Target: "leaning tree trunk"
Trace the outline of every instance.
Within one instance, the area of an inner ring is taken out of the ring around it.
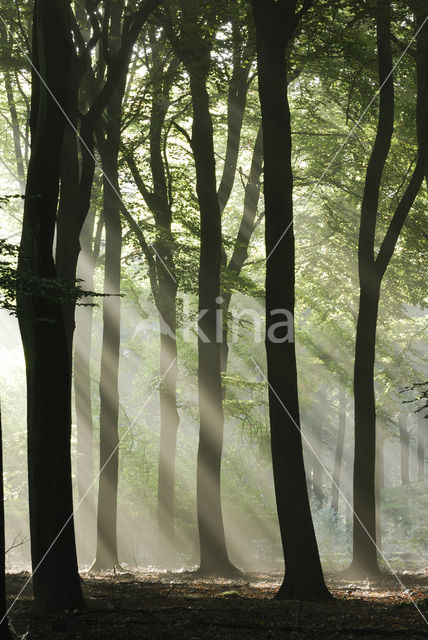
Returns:
[[[277,311],[286,311],[294,317],[295,293],[295,254],[293,224],[293,181],[291,159],[291,128],[287,89],[287,70],[286,49],[292,38],[297,18],[295,11],[296,2],[266,2],[262,0],[252,0],[256,26],[259,88],[262,117],[265,168],[264,172],[266,264],[266,348],[268,372],[272,456],[276,499],[286,570],[277,598],[310,599],[326,599],[331,597],[324,581],[310,509],[305,474],[300,426],[295,345],[294,336],[289,334],[289,327],[278,328]]]
[[[71,427],[71,363],[61,305],[56,299],[38,292],[28,293],[19,288],[17,294],[19,320],[26,362],[27,386],[28,458],[31,544],[35,606],[40,611],[74,610],[83,604],[77,565],[74,531],[70,449]],[[58,201],[59,173],[65,118],[45,86],[45,82],[60,104],[66,109],[68,80],[71,54],[70,31],[70,4],[64,0],[36,0],[34,11],[33,62],[43,81],[41,82],[37,73],[33,72],[31,120],[32,146],[28,172],[22,236],[18,268],[20,276],[56,279],[56,270],[52,255]]]
[[[229,349],[229,324],[228,317],[232,296],[232,287],[234,282],[239,276],[247,258],[250,241],[258,222],[256,218],[260,196],[263,155],[263,144],[262,129],[260,125],[255,141],[248,182],[245,187],[243,213],[231,258],[227,267],[226,277],[228,281],[228,287],[222,291],[223,325],[221,364],[222,374],[227,372]]]

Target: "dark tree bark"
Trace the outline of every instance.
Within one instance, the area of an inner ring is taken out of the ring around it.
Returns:
[[[0,404],[0,638],[3,640],[12,640],[12,635],[10,631],[7,616],[6,591],[6,579],[5,544],[5,529],[4,506],[4,493],[3,470],[3,445],[2,432],[1,409],[1,402]]]
[[[422,30],[417,39],[418,54],[416,59],[418,92],[416,113],[418,144],[418,156],[415,168],[390,222],[376,257],[375,252],[375,235],[381,182],[392,139],[394,120],[394,89],[393,85],[390,22],[390,3],[381,0],[376,3],[377,46],[380,93],[377,133],[367,169],[361,213],[358,254],[360,297],[356,336],[354,372],[355,420],[354,491],[353,559],[348,573],[359,576],[375,575],[379,573],[376,549],[376,509],[375,486],[376,432],[376,416],[374,382],[374,371],[377,321],[381,283],[392,256],[402,228],[427,172],[428,108],[426,80],[427,74],[428,50],[426,44],[426,25]],[[419,15],[417,23],[422,25],[422,19]]]
[[[198,573],[226,575],[235,573],[235,569],[229,560],[226,545],[221,504],[220,477],[224,422],[222,399],[221,364],[221,347],[217,337],[216,310],[220,292],[221,242],[221,219],[216,187],[213,133],[206,82],[209,65],[209,51],[203,51],[204,59],[198,64],[189,68],[193,110],[192,142],[197,178],[197,191],[201,220],[200,266],[198,279],[199,299],[198,376],[200,427],[197,467],[197,504],[201,559]]]
[[[399,432],[400,438],[400,451],[401,473],[401,481],[402,485],[408,484],[410,480],[409,475],[409,445],[410,441],[408,428],[407,423],[407,414],[400,413],[398,417]]]
[[[339,410],[338,429],[335,454],[332,487],[332,497],[331,506],[335,513],[338,513],[339,503],[339,492],[341,471],[343,455],[344,444],[346,424],[346,395],[345,388],[341,385],[339,389]]]
[[[271,315],[272,310],[285,309],[294,316],[295,294],[295,256],[293,222],[293,180],[291,164],[291,137],[290,116],[287,93],[287,66],[286,50],[293,37],[300,15],[295,13],[296,2],[265,0],[251,0],[256,24],[259,89],[262,114],[264,155],[265,235],[267,260],[266,267],[266,347],[268,370],[272,457],[277,508],[286,568],[284,580],[277,595],[281,599],[289,598],[306,600],[331,598],[325,585],[311,515],[307,491],[301,439],[294,337],[276,333],[276,341],[272,333],[278,318]]]
[[[120,295],[122,234],[120,211],[121,206],[118,159],[120,147],[122,102],[126,86],[126,72],[119,79],[115,90],[108,104],[105,128],[105,138],[101,131],[97,138],[103,173],[103,210],[105,229],[105,254],[104,293],[108,294],[103,303],[103,331],[99,390],[100,394],[100,471],[98,496],[96,557],[91,569],[96,570],[112,569],[119,566],[117,547],[117,503],[119,452],[119,435],[118,431],[119,397],[118,382],[120,347]],[[110,34],[113,51],[120,41],[120,30],[123,2],[118,2],[111,9],[111,25]]]
[[[35,606],[40,611],[72,610],[81,607],[83,602],[77,566],[74,532],[70,448],[71,424],[71,365],[64,320],[60,303],[36,293],[30,296],[18,291],[18,314],[26,362],[27,387],[28,459],[31,544]],[[65,123],[64,116],[46,88],[45,82],[62,107],[66,108],[71,51],[70,32],[70,4],[65,0],[36,0],[34,8],[33,35],[33,63],[38,73],[33,71],[31,117],[32,148],[28,171],[22,235],[18,267],[20,274],[53,279],[57,276],[52,254],[58,199],[60,162]]]

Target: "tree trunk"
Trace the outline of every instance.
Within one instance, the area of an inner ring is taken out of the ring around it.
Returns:
[[[160,342],[160,377],[162,381],[160,389],[160,412],[161,422],[158,479],[158,507],[157,516],[159,536],[159,549],[161,553],[162,561],[166,566],[171,567],[177,561],[174,522],[174,507],[175,465],[179,416],[177,408],[177,380],[178,368],[177,364],[176,319],[176,298],[177,288],[170,275],[164,272],[158,282],[159,304],[159,319],[161,331]]]
[[[324,470],[322,465],[323,453],[323,423],[322,414],[320,410],[318,414],[320,417],[317,424],[312,423],[312,439],[314,451],[312,455],[313,473],[312,478],[313,486],[313,490],[317,505],[320,509],[323,505],[324,500],[323,481],[323,474]],[[319,409],[322,410],[320,405]]]
[[[285,578],[276,597],[308,600],[313,599],[326,599],[331,597],[325,585],[311,515],[306,484],[299,416],[296,359],[294,337],[274,330],[278,319],[274,314],[278,310],[286,310],[294,316],[295,295],[294,290],[295,268],[292,195],[293,181],[291,162],[291,131],[287,89],[287,72],[286,49],[292,38],[297,18],[295,14],[295,2],[266,2],[262,0],[252,0],[256,28],[259,87],[262,116],[265,170],[264,175],[265,214],[266,228],[266,347],[268,371],[272,458],[277,508],[286,568]]]
[[[227,367],[229,352],[228,338],[229,332],[228,315],[231,303],[233,282],[240,274],[248,255],[248,250],[250,241],[257,224],[256,217],[260,195],[263,151],[263,143],[262,128],[260,125],[257,135],[254,146],[249,178],[245,188],[243,213],[232,255],[227,268],[228,287],[222,291],[223,305],[223,334],[221,348],[221,369],[222,373],[227,372]]]
[[[380,96],[377,132],[367,169],[361,212],[358,252],[358,262],[360,286],[360,296],[356,335],[354,371],[355,429],[354,482],[353,487],[354,503],[353,558],[350,571],[363,576],[379,574],[376,547],[375,463],[376,453],[376,418],[374,384],[374,369],[377,319],[381,278],[375,266],[374,243],[380,187],[383,171],[390,148],[394,122],[394,97],[390,27],[390,9],[387,3],[381,0],[376,3],[377,44]]]
[[[375,483],[376,516],[376,538],[378,549],[382,550],[382,529],[381,518],[382,514],[381,503],[382,491],[384,487],[384,439],[382,427],[378,427],[377,433],[376,452]]]
[[[92,335],[92,321],[93,311],[91,306],[78,306],[76,310],[76,326],[74,344],[74,386],[77,438],[77,479],[79,508],[77,521],[78,527],[78,537],[82,548],[83,556],[88,561],[95,538],[96,507],[95,502],[93,448],[93,427],[91,393],[91,374],[90,370]],[[81,251],[77,272],[78,277],[83,281],[83,286],[90,291],[94,290],[94,274],[95,262],[92,250],[92,240],[94,224],[95,211],[91,211],[86,220],[80,237]],[[88,298],[84,302],[89,305],[93,302],[92,298]]]
[[[425,467],[425,454],[427,438],[427,427],[428,421],[425,414],[427,410],[421,411],[417,414],[417,478],[419,483],[424,480],[426,476]]]
[[[126,74],[123,75],[109,103],[108,108],[105,140],[98,139],[103,173],[103,207],[105,227],[105,259],[104,294],[112,294],[104,298],[103,307],[103,330],[100,379],[100,472],[98,498],[97,527],[97,551],[92,570],[112,569],[119,566],[117,547],[117,505],[119,446],[118,424],[119,404],[118,378],[120,349],[120,296],[122,232],[120,213],[121,205],[119,193],[119,184],[118,161],[122,102],[125,89]]]
[[[338,429],[335,454],[332,487],[332,496],[331,507],[337,515],[339,508],[339,494],[341,470],[342,464],[344,444],[346,424],[346,395],[345,388],[341,385],[339,389],[339,412]]]
[[[373,285],[360,289],[360,305],[357,325],[354,372],[355,418],[354,494],[353,562],[350,568],[361,575],[375,575],[380,572],[377,563],[376,540],[375,464],[376,454],[376,419],[374,381],[374,372],[376,331],[379,297],[379,285],[373,278]]]
[[[16,162],[17,174],[19,189],[21,195],[25,194],[25,174],[26,170],[25,163],[22,151],[21,142],[19,121],[14,96],[10,74],[7,70],[4,74],[5,87],[8,105],[11,118],[12,130]]]
[[[74,610],[83,604],[75,547],[71,474],[70,440],[71,434],[71,365],[61,304],[36,292],[31,295],[19,290],[17,296],[20,327],[26,362],[27,386],[28,458],[31,544],[35,606],[38,611]],[[56,279],[56,272],[52,254],[58,199],[60,161],[65,122],[63,115],[35,71],[32,80],[32,97],[31,118],[32,148],[28,172],[22,236],[18,266],[20,274]],[[68,75],[71,53],[69,38],[70,28],[69,20],[70,4],[64,0],[37,0],[34,7],[33,64],[64,109],[67,104]]]
[[[0,405],[0,638],[3,640],[12,640],[12,636],[9,627],[7,616],[6,591],[6,573],[5,550],[5,529],[4,506],[4,492],[3,469],[3,444],[2,433],[1,410],[1,403]]]
[[[197,505],[200,548],[200,574],[230,575],[236,572],[228,557],[225,538],[221,501],[220,480],[224,422],[222,399],[221,364],[221,346],[217,334],[217,312],[220,290],[221,244],[221,217],[217,195],[212,123],[209,108],[209,99],[206,87],[206,81],[209,63],[207,59],[189,70],[193,109],[192,144],[195,161],[197,181],[197,192],[200,210],[201,228],[200,262],[198,283],[199,287],[198,381],[199,399],[200,428],[197,464]]]
[[[410,480],[409,475],[409,443],[410,445],[409,433],[407,425],[407,414],[400,413],[398,417],[399,430],[400,438],[400,451],[401,473],[401,481],[402,485],[408,484]]]

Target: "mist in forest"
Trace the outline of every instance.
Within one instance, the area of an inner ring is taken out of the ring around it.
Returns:
[[[138,306],[125,298],[122,326],[120,372],[120,455],[118,534],[119,561],[123,567],[165,570],[186,570],[196,567],[199,556],[196,514],[195,483],[198,430],[194,364],[196,357],[196,337],[191,314],[196,301],[189,299],[182,348],[189,366],[179,376],[180,426],[177,455],[176,532],[177,556],[174,565],[165,565],[158,542],[156,518],[157,470],[159,451],[159,393],[156,389],[157,376],[155,355],[158,348],[159,334],[154,308],[148,291],[142,287],[139,299],[144,303],[144,319]],[[245,571],[279,571],[284,568],[276,513],[269,445],[268,415],[266,391],[256,368],[247,353],[263,357],[256,323],[250,323],[259,316],[263,320],[263,306],[241,295],[236,305],[237,323],[235,341],[232,345],[231,370],[238,379],[255,382],[249,406],[238,406],[246,397],[236,380],[230,410],[226,417],[224,459],[222,467],[222,492],[225,526],[231,561]],[[315,527],[325,570],[343,569],[351,558],[353,419],[352,401],[349,391],[316,361],[310,370],[305,367],[301,405],[306,473]],[[380,528],[382,553],[394,567],[419,567],[426,553],[424,531],[426,498],[423,486],[418,480],[418,416],[411,412],[406,404],[398,405],[405,418],[408,440],[402,443],[395,403],[383,411],[378,424],[382,437],[382,462]],[[1,375],[2,395],[11,399],[3,409],[3,426],[5,442],[6,542],[8,571],[30,568],[29,527],[27,505],[24,360],[16,320],[3,311],[0,315],[3,340]],[[76,514],[76,541],[80,569],[88,569],[93,562],[96,544],[96,510],[89,512],[79,504],[76,485],[74,499]],[[101,311],[98,306],[94,312],[93,380],[92,391],[95,431],[94,465],[96,469],[99,443],[97,381],[101,334]],[[345,434],[337,512],[332,506],[332,481],[339,426],[341,393],[345,399]],[[74,483],[77,468],[76,426],[73,420],[72,450]],[[299,353],[302,363],[314,358],[302,344]],[[408,460],[407,485],[402,484],[403,460]],[[405,383],[397,370],[397,387]],[[92,488],[96,497],[98,480]],[[418,308],[410,311],[417,318]]]

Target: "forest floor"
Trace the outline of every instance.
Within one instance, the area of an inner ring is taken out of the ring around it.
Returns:
[[[327,574],[326,580],[335,600],[327,603],[315,603],[272,600],[282,577],[278,574],[246,574],[240,579],[229,580],[196,578],[190,573],[133,572],[82,574],[83,588],[87,606],[86,610],[46,616],[36,615],[32,612],[32,597],[30,584],[26,587],[10,613],[10,620],[18,636],[27,640],[73,639],[100,640],[168,639],[179,640],[217,639],[244,640],[287,638],[301,638],[318,640],[334,638],[379,638],[386,639],[405,638],[411,640],[428,637],[428,627],[424,618],[428,618],[428,571],[417,573],[401,573],[399,577],[406,592],[394,576],[385,575],[375,582],[352,582]],[[7,580],[8,597],[11,604],[30,576],[24,573],[9,573]]]

